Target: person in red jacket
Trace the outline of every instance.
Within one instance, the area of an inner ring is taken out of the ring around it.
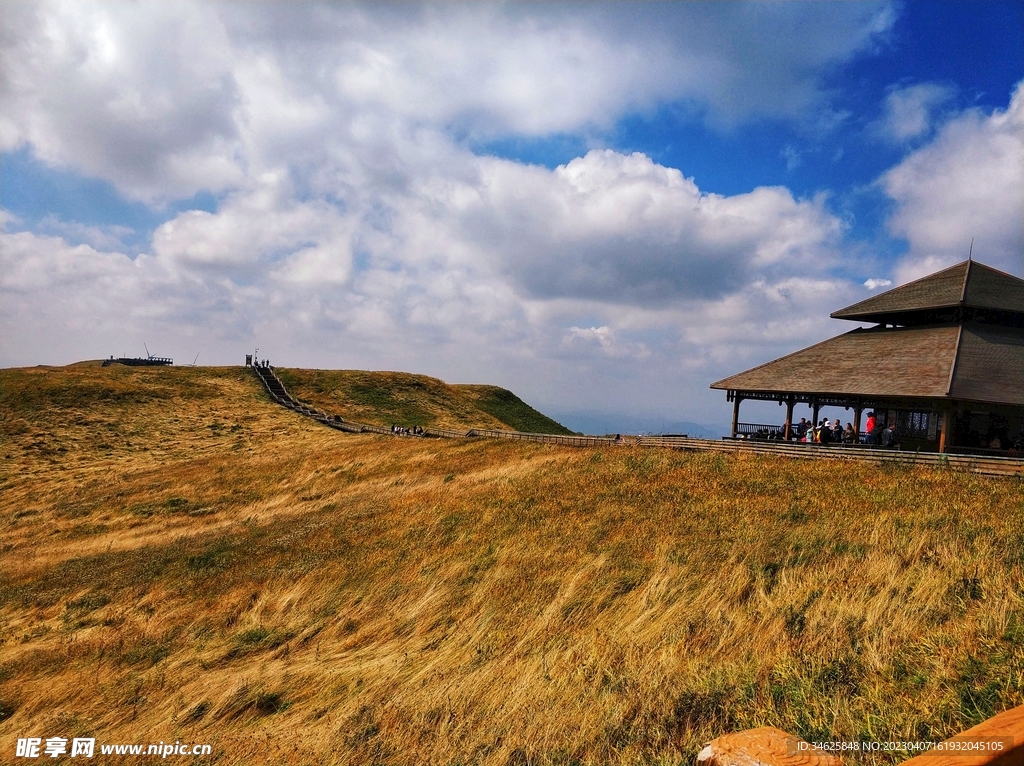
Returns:
[[[867,436],[867,443],[872,443],[872,435],[875,429],[876,423],[876,417],[874,411],[868,413],[864,431]]]

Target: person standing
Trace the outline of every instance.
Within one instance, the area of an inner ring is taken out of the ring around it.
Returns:
[[[843,441],[847,444],[853,444],[857,443],[857,438],[858,436],[854,428],[852,423],[848,422],[843,435]]]
[[[881,444],[883,448],[891,448],[894,446],[895,436],[895,428],[893,424],[889,424],[881,431]]]

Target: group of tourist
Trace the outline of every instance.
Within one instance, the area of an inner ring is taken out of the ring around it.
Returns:
[[[800,422],[793,427],[793,434],[798,442],[805,443],[832,444],[861,444],[860,434],[849,421],[844,428],[838,418],[831,422],[825,417],[816,425],[802,417]],[[895,445],[896,437],[895,423],[883,424],[876,418],[875,412],[868,412],[865,427],[865,438],[863,443],[890,448]]]
[[[408,436],[412,435],[416,436],[420,436],[424,435],[424,429],[419,426],[413,426],[412,428],[400,426],[394,423],[391,427],[391,432],[396,435]]]
[[[839,419],[835,419],[831,424],[827,418],[824,418],[816,425],[801,417],[800,422],[793,427],[793,434],[797,441],[804,443],[817,443],[821,444],[838,443],[856,443],[857,435],[852,424],[848,422],[844,430]]]

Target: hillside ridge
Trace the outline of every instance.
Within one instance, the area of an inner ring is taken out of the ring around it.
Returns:
[[[467,429],[473,428],[502,429],[546,434],[569,435],[572,431],[529,405],[512,392],[498,386],[478,384],[449,384],[437,378],[413,373],[391,371],[325,370],[275,367],[274,371],[293,397],[312,406],[351,421],[387,427],[391,425]]]

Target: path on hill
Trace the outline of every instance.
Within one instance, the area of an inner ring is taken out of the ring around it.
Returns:
[[[866,446],[802,444],[747,440],[722,440],[700,439],[683,436],[630,436],[610,437],[553,435],[491,429],[471,429],[466,431],[428,427],[423,429],[422,437],[445,438],[471,438],[475,437],[509,439],[581,447],[612,446],[654,447],[700,451],[769,453],[799,459],[846,459],[874,461],[880,464],[910,464],[953,468],[986,475],[1024,478],[1024,459],[1016,458],[894,451]],[[392,430],[383,426],[355,423],[313,408],[293,398],[275,373],[273,367],[254,366],[255,372],[273,401],[332,428],[353,433],[374,433],[396,436]]]
[[[291,396],[272,368],[256,366],[255,371],[270,396],[275,402],[333,428],[352,433],[375,433],[396,436],[394,432],[386,427],[359,423],[344,420],[338,415],[331,415],[321,410],[315,409],[297,400]],[[616,444],[617,440],[611,437],[569,436],[530,433],[492,429],[471,429],[464,431],[460,430],[426,427],[420,436],[438,438],[460,438],[483,437],[549,442],[570,446],[603,446]]]

